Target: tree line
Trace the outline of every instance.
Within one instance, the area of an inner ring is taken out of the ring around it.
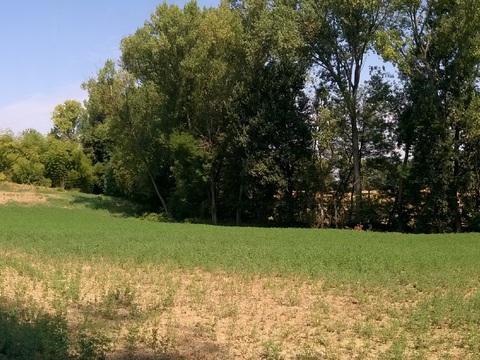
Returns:
[[[480,109],[479,84],[480,44],[480,7],[477,0],[229,0],[214,8],[201,8],[193,1],[181,8],[163,2],[139,30],[121,40],[121,58],[117,61],[108,60],[98,74],[81,85],[89,95],[84,104],[68,100],[55,108],[52,118],[54,127],[47,138],[29,129],[16,139],[11,133],[0,136],[0,177],[19,182],[79,188],[85,191],[126,197],[146,203],[169,218],[184,221],[275,226],[353,227],[426,233],[480,231]],[[366,64],[375,55],[383,59],[378,67]],[[384,63],[393,65],[393,73],[386,73]]]

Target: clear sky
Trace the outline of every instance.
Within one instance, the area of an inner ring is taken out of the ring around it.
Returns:
[[[51,113],[56,105],[62,103],[67,99],[82,100],[86,98],[86,94],[80,87],[83,82],[96,75],[107,59],[118,59],[120,55],[119,49],[120,39],[134,33],[137,28],[142,26],[163,0],[3,0],[0,3],[0,131],[8,128],[18,133],[28,128],[34,128],[45,134],[52,128]],[[219,0],[197,0],[200,6],[217,6]],[[168,3],[184,6],[187,0],[169,0]]]

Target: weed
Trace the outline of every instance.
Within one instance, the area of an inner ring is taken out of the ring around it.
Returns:
[[[98,331],[82,329],[78,335],[77,340],[78,344],[77,355],[77,360],[102,360],[106,359],[107,352],[111,351],[111,340],[104,334]]]
[[[190,299],[192,300],[195,305],[203,305],[205,302],[207,293],[205,285],[198,279],[196,279],[190,283],[187,287],[188,294]]]
[[[290,306],[299,306],[301,302],[300,297],[300,296],[297,289],[290,289],[286,292],[285,297],[283,303],[283,305]]]
[[[271,340],[269,340],[263,344],[263,348],[262,351],[260,355],[260,359],[265,360],[282,360],[283,358],[282,354],[281,353],[281,345]]]
[[[101,314],[107,319],[113,320],[119,317],[133,317],[138,315],[138,309],[135,303],[135,291],[128,285],[121,289],[117,288],[109,289],[107,293],[104,297],[102,301],[98,306]]]
[[[383,354],[382,355],[380,359],[383,360],[403,360],[405,357],[405,353],[407,346],[407,340],[405,336],[401,336],[401,337],[395,339],[389,349]]]
[[[354,330],[358,335],[363,337],[366,338],[371,338],[375,333],[375,329],[373,325],[369,322],[366,322],[362,320],[355,323]]]
[[[170,282],[166,288],[162,301],[162,304],[164,308],[170,308],[174,306],[175,304],[175,300],[176,290],[175,286],[171,283]]]
[[[130,326],[127,329],[127,333],[125,338],[126,342],[126,348],[130,355],[134,353],[136,351],[137,347],[137,343],[139,342],[140,338],[140,331],[139,326],[135,324]]]
[[[69,211],[53,206],[22,207],[17,205],[0,206],[0,217],[2,221],[2,232],[0,244],[4,249],[15,247],[35,252],[39,255],[61,258],[72,256],[89,260],[100,257],[106,257],[121,263],[133,261],[142,264],[172,264],[186,268],[220,269],[241,274],[272,274],[300,276],[321,279],[336,288],[357,283],[391,288],[416,284],[416,288],[426,292],[441,288],[449,288],[452,284],[457,288],[471,288],[475,283],[474,275],[480,271],[478,239],[472,234],[421,235],[385,234],[370,232],[355,232],[355,238],[349,231],[290,229],[230,228],[199,225],[150,222],[141,221],[137,219],[113,217],[106,213],[80,207]],[[292,261],[292,255],[303,261]],[[29,226],[25,226],[25,218],[29,218]],[[105,234],[102,239],[97,238],[99,233]]]
[[[194,334],[199,337],[215,341],[217,340],[217,335],[216,331],[217,321],[215,318],[212,323],[206,323],[206,324],[198,322],[195,325],[194,330]]]
[[[168,326],[167,331],[164,335],[160,334],[157,327],[153,327],[151,330],[150,335],[147,339],[146,343],[148,347],[152,350],[155,357],[155,359],[167,359],[169,353],[173,352],[175,347],[175,339]]]
[[[320,353],[309,346],[305,346],[300,353],[295,356],[295,360],[316,360],[324,358],[321,353]]]
[[[221,305],[220,313],[219,317],[223,319],[226,318],[236,318],[238,315],[238,308],[237,303],[224,301]]]

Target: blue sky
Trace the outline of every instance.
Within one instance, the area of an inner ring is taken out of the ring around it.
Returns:
[[[28,128],[34,128],[45,134],[52,128],[51,114],[55,106],[69,99],[83,101],[87,95],[81,88],[81,84],[95,75],[108,59],[118,60],[120,56],[119,46],[122,38],[134,33],[150,16],[163,0],[0,0],[0,133],[8,128],[18,134]],[[217,6],[221,0],[196,0],[200,6]],[[168,3],[183,6],[188,0],[169,0]]]
[[[83,100],[87,95],[80,87],[82,82],[95,75],[107,59],[118,59],[120,55],[118,48],[122,38],[135,32],[136,28],[141,27],[162,1],[158,0],[5,0],[0,2],[0,131],[9,128],[17,134],[27,128],[34,128],[45,134],[52,128],[51,113],[56,105],[68,99]],[[219,0],[197,0],[200,6],[216,6]],[[183,6],[187,1],[182,0],[171,0],[167,3]]]

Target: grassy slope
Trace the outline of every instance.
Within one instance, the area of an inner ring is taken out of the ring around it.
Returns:
[[[106,211],[95,211],[83,205],[67,209],[54,206],[26,206],[9,205],[0,207],[1,226],[0,247],[20,248],[28,252],[57,257],[76,257],[81,259],[104,258],[120,262],[134,262],[140,264],[166,264],[189,268],[218,269],[240,273],[274,273],[303,276],[345,282],[364,282],[374,285],[391,286],[413,283],[423,287],[471,286],[480,272],[480,236],[476,234],[450,235],[407,235],[338,230],[240,228],[185,224],[156,223],[130,218],[115,217]]]
[[[48,203],[26,206],[10,204],[0,206],[0,275],[0,295],[17,309],[27,307],[29,315],[35,307],[43,317],[43,309],[68,314],[69,349],[78,347],[73,339],[84,330],[96,340],[96,330],[109,331],[108,335],[120,348],[133,339],[140,349],[157,352],[168,346],[172,352],[202,358],[277,358],[277,350],[282,347],[287,358],[304,359],[380,358],[385,359],[478,358],[480,354],[480,236],[476,234],[448,235],[407,235],[338,230],[240,228],[184,224],[156,223],[123,216],[137,211],[128,204],[111,198],[39,189],[35,192],[51,196]],[[7,330],[6,335],[16,339],[23,333],[27,344],[33,332],[41,339],[49,333],[46,343],[63,334],[63,318],[32,323],[30,317],[14,319],[0,304],[0,359],[2,355],[2,323],[18,326],[16,331]],[[221,272],[190,271],[194,268]]]

